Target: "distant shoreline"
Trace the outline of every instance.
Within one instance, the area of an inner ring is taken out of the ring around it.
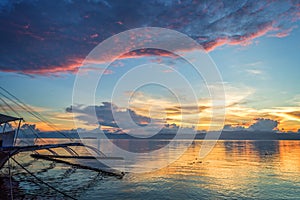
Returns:
[[[38,137],[45,138],[65,138],[64,134],[65,135],[70,138],[80,139],[99,139],[103,138],[114,139],[138,139],[142,140],[148,139],[146,140],[153,139],[190,139],[201,140],[205,139],[206,133],[197,133],[195,137],[187,134],[186,135],[182,134],[180,137],[173,133],[159,133],[151,137],[145,137],[147,138],[139,137],[134,137],[130,135],[126,134],[118,134],[106,133],[104,136],[103,134],[99,137],[94,133],[83,133],[80,138],[77,132],[69,133],[63,133],[64,135],[60,133],[56,132],[41,132]],[[220,137],[215,139],[222,140],[300,140],[300,133],[285,133],[265,132],[261,132],[239,131],[222,131]],[[23,137],[21,134],[19,138],[34,138],[32,137]]]

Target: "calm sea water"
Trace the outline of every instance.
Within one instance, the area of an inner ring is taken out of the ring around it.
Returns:
[[[198,156],[202,141],[194,141],[192,145],[188,148],[180,158],[166,167],[152,172],[144,173],[127,173],[122,180],[114,177],[104,176],[96,172],[72,167],[67,165],[41,160],[36,160],[30,157],[28,153],[23,153],[15,158],[37,176],[56,188],[78,199],[202,199],[300,199],[300,141],[219,141],[209,155],[202,159]],[[35,179],[13,163],[13,193],[14,199],[63,199],[64,197],[51,189],[37,184]],[[123,140],[115,142],[134,149],[165,145],[166,141],[145,141],[141,144],[137,141]],[[126,163],[127,167],[148,167],[147,158],[141,156],[130,162]],[[0,180],[1,193],[1,199],[5,199],[8,193],[7,186],[9,182],[5,177]],[[155,157],[157,163],[164,161],[164,156]],[[180,144],[171,151],[183,151]],[[3,178],[8,169],[3,169],[1,173]]]

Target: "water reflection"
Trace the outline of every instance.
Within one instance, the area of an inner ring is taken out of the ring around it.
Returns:
[[[184,193],[198,195],[203,197],[203,194],[218,198],[228,198],[234,196],[238,198],[268,198],[273,197],[280,198],[297,197],[300,189],[300,141],[219,141],[210,154],[205,159],[199,160],[199,153],[202,141],[195,141],[191,147],[176,161],[168,166],[155,172],[133,176],[132,180],[136,183],[143,182],[147,185],[147,182],[161,179],[169,182],[176,183],[176,188]],[[182,191],[182,188],[186,188],[187,184],[190,188],[186,191]]]
[[[30,163],[28,168],[58,188],[63,190],[66,188],[74,193],[78,199],[95,199],[99,198],[104,199],[120,198],[125,199],[183,199],[201,199],[205,198],[212,199],[226,199],[230,198],[237,199],[295,199],[299,197],[300,185],[300,141],[218,141],[215,147],[208,156],[202,159],[199,158],[199,152],[201,147],[202,141],[194,141],[190,147],[177,160],[166,167],[147,173],[129,173],[121,180],[110,178],[95,178],[98,174],[84,170],[76,169],[60,164],[55,164],[44,161],[34,161],[28,156],[23,156],[20,162],[26,163]],[[152,168],[153,163],[166,162],[166,160],[171,159],[174,152],[179,152],[185,149],[185,143],[178,141],[166,154],[155,157],[155,162],[149,162],[147,155],[137,156],[125,164],[127,168],[134,167],[148,167]],[[142,149],[144,151],[154,147],[159,148],[166,144],[166,141],[154,140],[144,141],[122,139],[114,141],[117,144],[135,151]],[[25,184],[21,181],[26,179],[27,174],[19,172],[15,174],[16,180],[20,180],[19,188],[22,194],[30,194],[30,197],[41,194],[30,184]],[[90,143],[100,147],[98,148],[106,148],[106,143],[91,140]],[[84,152],[84,150],[75,147],[75,150]],[[48,170],[45,172],[41,171],[43,167]],[[52,140],[52,144],[61,140]],[[52,192],[49,196],[56,194]],[[113,149],[110,149],[113,156]]]

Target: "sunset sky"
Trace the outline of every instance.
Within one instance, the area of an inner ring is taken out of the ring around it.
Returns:
[[[60,129],[67,130],[75,127],[73,123],[73,112],[84,128],[89,128],[89,117],[86,112],[91,105],[71,106],[74,81],[78,70],[88,53],[102,41],[120,32],[139,27],[162,27],[178,31],[187,35],[203,46],[221,73],[226,93],[226,123],[233,129],[237,126],[247,128],[256,122],[277,121],[279,130],[297,132],[300,127],[300,55],[300,1],[183,1],[177,0],[125,1],[91,0],[87,1],[57,0],[49,1],[29,0],[19,1],[0,0],[0,85],[15,95],[55,124]],[[207,129],[209,121],[206,117],[209,111],[207,91],[199,84],[198,105],[185,105],[179,109],[175,101],[162,88],[146,87],[134,93],[130,108],[138,124],[148,123],[150,106],[157,104],[164,107],[168,116],[164,123],[181,125],[187,127],[196,127],[200,130]],[[98,118],[103,128],[116,128],[109,110],[112,104],[122,110],[125,104],[121,99],[112,103],[109,94],[112,87],[120,77],[134,66],[147,62],[166,64],[191,78],[191,83],[196,85],[202,80],[193,80],[190,68],[181,61],[159,52],[135,55],[131,53],[125,55],[111,64],[96,95]],[[181,114],[178,110],[185,113],[193,119],[204,116],[198,124],[181,124],[178,120]],[[20,111],[27,121],[36,124],[40,130],[52,130],[50,128]],[[162,76],[169,76],[174,72],[161,70]],[[179,95],[185,95],[184,88],[178,87]],[[160,119],[159,113],[150,117]],[[1,102],[2,108],[6,106]]]

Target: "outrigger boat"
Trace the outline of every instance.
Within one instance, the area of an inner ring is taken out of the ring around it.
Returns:
[[[114,176],[121,179],[125,174],[122,166],[124,161],[123,157],[111,157],[107,156],[97,148],[95,147],[83,144],[79,139],[75,140],[74,135],[68,135],[58,130],[52,123],[8,91],[4,88],[0,86],[0,139],[0,172],[8,170],[10,194],[8,197],[13,198],[12,168],[10,160],[12,161],[31,176],[37,180],[39,184],[42,184],[61,194],[70,199],[75,199],[74,197],[52,186],[27,169],[27,164],[23,164],[18,159],[17,155],[23,152],[28,152],[30,156],[36,159],[41,159],[53,162],[57,162],[72,166],[72,168],[82,168],[99,172],[98,175],[105,175]],[[23,127],[21,126],[22,122],[25,122],[18,111],[19,111],[32,116],[42,122],[53,128],[54,131],[64,136],[64,140],[57,140],[60,141],[66,141],[65,139],[71,140],[70,142],[64,143],[55,143],[42,137],[32,126],[28,125]],[[6,180],[7,176],[1,177],[0,180]],[[0,200],[4,194],[0,192]],[[30,132],[24,131],[24,127],[28,130]],[[18,117],[11,116],[12,113]]]
[[[122,157],[108,157],[99,150],[94,147],[85,145],[83,143],[77,142],[54,144],[32,145],[22,146],[15,145],[19,134],[21,124],[23,119],[11,116],[0,114],[0,125],[2,128],[2,133],[0,133],[0,169],[4,166],[7,161],[15,155],[22,152],[36,152],[30,155],[37,159],[42,159],[49,160],[66,164],[81,168],[97,171],[107,175],[112,175],[121,178],[124,176],[124,173],[118,170],[109,167],[99,161],[100,160],[122,160]],[[72,147],[78,147],[80,146],[86,148],[94,152],[96,156],[80,156],[77,152],[72,149]],[[8,124],[11,122],[19,122],[15,130],[9,130],[10,126]],[[60,148],[66,150],[70,155],[61,155],[55,150]],[[41,150],[46,150],[50,152],[50,154],[40,154],[39,151]],[[94,162],[86,162],[88,160],[94,160]],[[83,160],[84,162],[79,162]]]

